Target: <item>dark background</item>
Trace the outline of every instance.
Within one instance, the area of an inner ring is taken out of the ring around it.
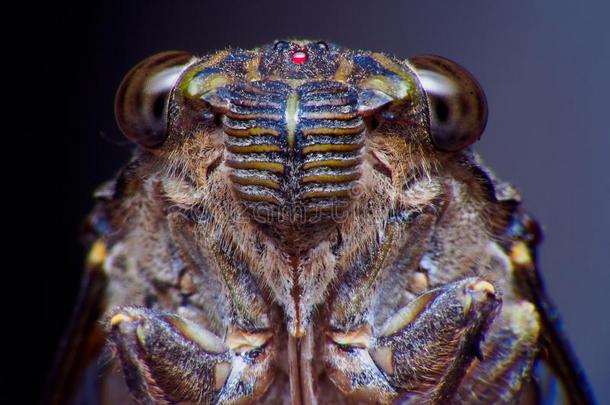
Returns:
[[[350,47],[384,51],[403,57],[426,52],[453,58],[473,72],[487,92],[490,109],[489,125],[477,148],[500,176],[513,182],[523,193],[527,207],[542,222],[547,236],[541,250],[541,262],[548,288],[563,315],[565,328],[602,404],[610,403],[610,237],[610,163],[609,107],[610,41],[608,30],[609,2],[600,1],[379,1],[291,1],[163,2],[118,0],[94,4],[53,5],[45,11],[32,6],[23,21],[34,42],[30,48],[35,77],[26,91],[37,100],[26,124],[35,131],[28,140],[33,151],[27,166],[32,168],[32,180],[28,184],[35,204],[29,234],[36,247],[35,262],[40,275],[32,281],[41,313],[37,318],[36,388],[40,385],[77,294],[83,253],[78,242],[78,225],[91,206],[91,192],[97,184],[110,177],[129,156],[130,146],[124,142],[113,120],[113,95],[124,73],[140,60],[159,51],[178,48],[200,54],[228,46],[251,47],[282,37],[304,37],[324,39]]]

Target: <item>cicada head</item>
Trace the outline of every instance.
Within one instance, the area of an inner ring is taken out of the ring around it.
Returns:
[[[229,49],[194,60],[186,53],[166,53],[155,56],[138,65],[125,79],[117,97],[117,119],[126,136],[145,148],[158,148],[181,173],[186,173],[194,185],[211,184],[226,191],[223,197],[238,202],[250,218],[273,232],[310,235],[312,229],[319,233],[371,205],[389,205],[400,184],[415,176],[428,173],[443,154],[459,152],[479,138],[486,121],[485,97],[475,80],[455,63],[438,57],[424,56],[404,61],[379,53],[349,50],[321,41],[293,41],[275,42],[254,50]]]

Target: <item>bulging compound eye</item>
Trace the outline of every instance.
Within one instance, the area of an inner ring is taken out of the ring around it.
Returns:
[[[150,148],[161,145],[167,136],[167,108],[169,95],[177,79],[192,58],[191,54],[179,51],[167,51],[148,58],[141,62],[129,71],[119,86],[115,101],[115,114],[118,125],[125,136],[132,141],[142,146]]]
[[[484,92],[474,77],[466,70],[454,62],[438,56],[426,55],[409,58],[409,62],[413,65],[426,94],[430,108],[430,128],[432,140],[437,148],[447,151],[458,151],[470,145],[479,139],[485,127],[487,120],[487,104]]]

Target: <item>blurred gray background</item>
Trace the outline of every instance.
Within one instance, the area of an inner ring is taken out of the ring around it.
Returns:
[[[48,361],[75,299],[83,254],[78,244],[78,224],[92,204],[91,193],[95,185],[110,177],[129,155],[130,147],[124,143],[113,119],[113,95],[123,75],[138,61],[163,49],[183,49],[199,54],[230,46],[251,47],[282,37],[303,37],[324,39],[349,47],[384,51],[403,57],[427,52],[448,57],[468,68],[480,81],[488,96],[490,112],[487,130],[477,148],[499,176],[514,183],[521,190],[527,207],[543,224],[546,236],[541,251],[541,264],[548,288],[563,316],[565,329],[590,378],[600,404],[610,404],[610,141],[609,121],[610,65],[609,2],[599,1],[312,1],[257,1],[193,2],[123,1],[58,6],[40,19],[49,30],[41,33],[38,66],[44,74],[42,93],[45,108],[41,113],[39,133],[50,140],[40,151],[48,163],[42,173],[49,202],[40,205],[49,210],[43,235],[49,242],[46,263],[56,263],[56,270],[42,272],[40,291],[44,300],[45,347]]]

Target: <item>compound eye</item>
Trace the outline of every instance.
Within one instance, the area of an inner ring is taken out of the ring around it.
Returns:
[[[188,53],[179,51],[168,51],[150,57],[141,62],[129,71],[121,83],[117,92],[115,100],[115,116],[119,127],[125,136],[133,142],[147,148],[152,148],[161,145],[167,136],[167,117],[169,96],[179,76],[192,59],[192,55]]]
[[[476,142],[481,136],[487,121],[487,103],[485,95],[481,87],[473,76],[466,70],[453,61],[437,56],[425,55],[409,58],[409,62],[413,65],[428,99],[430,118],[430,129],[432,141],[436,147],[442,150],[451,152],[460,150]]]

